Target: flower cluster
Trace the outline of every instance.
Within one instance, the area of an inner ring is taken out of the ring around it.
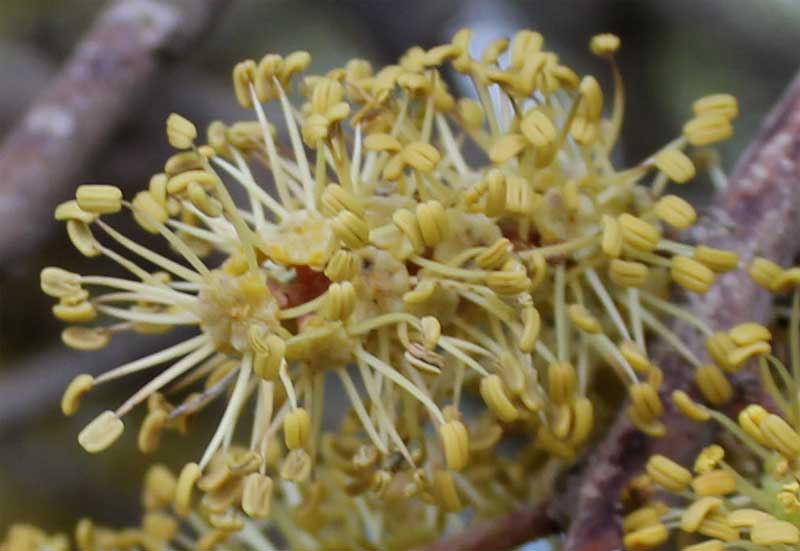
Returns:
[[[189,420],[214,400],[225,400],[225,410],[202,456],[182,469],[169,500],[177,514],[194,520],[198,507],[214,529],[200,537],[223,538],[265,516],[286,525],[289,507],[360,511],[363,527],[324,513],[306,518],[314,544],[325,548],[325,539],[373,533],[370,543],[390,546],[384,538],[402,537],[407,521],[432,537],[455,519],[442,515],[467,505],[487,517],[522,500],[540,499],[559,465],[572,459],[592,432],[598,406],[592,395],[608,365],[631,395],[630,419],[647,434],[662,435],[661,371],[647,356],[646,335],[659,335],[696,367],[700,385],[724,402],[720,368],[700,362],[662,320],[688,316],[666,298],[671,281],[695,294],[707,292],[717,274],[738,267],[736,253],[675,240],[698,216],[688,201],[665,192],[668,183],[684,184],[696,174],[691,154],[730,136],[738,108],[735,98],[721,93],[698,100],[681,136],[633,167],[616,168],[610,157],[623,123],[624,86],[614,58],[620,40],[611,34],[593,37],[590,50],[611,65],[615,89],[608,114],[598,80],[577,74],[546,49],[541,34],[522,30],[510,40],[498,39],[476,57],[470,52],[470,30],[461,30],[446,44],[429,49],[411,48],[397,63],[375,71],[367,61],[354,60],[323,75],[305,74],[312,59],[306,51],[240,62],[232,72],[236,99],[253,119],[231,123],[212,122],[202,142],[194,124],[175,113],[167,119],[167,139],[177,151],[130,201],[111,185],[84,185],[54,212],[83,256],[106,256],[132,275],[129,279],[46,268],[41,275],[42,290],[59,301],[52,312],[70,325],[61,335],[67,346],[95,351],[127,332],[159,333],[181,325],[195,328],[197,336],[97,375],[81,374],[66,388],[61,409],[73,415],[87,391],[147,369],[157,373],[116,410],[103,412],[81,432],[77,440],[90,453],[104,450],[120,437],[129,413],[144,404],[138,440],[141,452],[154,453],[165,430],[188,431]],[[154,250],[112,228],[110,216],[128,210],[144,231],[164,237],[177,259]],[[474,88],[474,97],[456,97],[445,82],[445,73]],[[350,404],[337,430],[327,428],[342,397]],[[496,448],[520,433],[525,441],[505,458]],[[249,408],[253,419],[249,440],[236,435]],[[298,108],[288,99],[296,92],[303,98]],[[203,496],[197,506],[192,498],[195,487]]]
[[[707,340],[708,351],[725,369],[737,369],[749,358],[756,358],[763,388],[771,403],[767,406],[756,403],[746,404],[733,419],[721,411],[695,402],[683,391],[676,391],[672,397],[677,408],[690,419],[700,422],[714,420],[725,430],[729,451],[717,444],[706,447],[697,456],[692,471],[662,455],[652,456],[647,465],[647,474],[633,483],[641,488],[653,485],[681,497],[680,504],[668,504],[655,499],[625,517],[626,546],[631,549],[654,549],[666,542],[671,530],[680,531],[684,551],[769,550],[795,549],[800,542],[800,375],[800,267],[785,269],[764,258],[755,258],[749,268],[750,276],[763,288],[773,293],[791,292],[791,306],[775,306],[775,333],[785,331],[788,366],[771,353],[773,332],[758,324],[744,323],[725,333],[716,333]],[[704,397],[712,404],[719,405],[723,396],[730,396],[730,386],[725,378],[697,380]],[[788,328],[782,323],[788,317]]]

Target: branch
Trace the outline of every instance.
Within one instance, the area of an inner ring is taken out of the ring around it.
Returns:
[[[769,116],[761,132],[740,159],[727,188],[715,199],[716,217],[729,219],[733,226],[722,232],[719,224],[702,226],[695,234],[699,241],[735,250],[740,254],[744,266],[756,253],[784,264],[790,262],[800,249],[800,242],[796,237],[800,231],[800,162],[800,74],[781,101]],[[560,503],[554,507],[574,512],[564,547],[566,551],[596,551],[622,548],[618,503],[621,492],[631,477],[642,472],[648,457],[653,453],[664,453],[679,461],[689,461],[712,437],[710,429],[706,424],[692,423],[669,407],[664,420],[669,432],[664,438],[655,440],[647,438],[632,427],[625,415],[620,414],[603,442],[587,462],[578,490],[578,502]],[[744,320],[767,322],[770,297],[750,280],[745,269],[725,275],[707,295],[693,300],[690,309],[718,326]],[[691,387],[692,370],[663,348],[656,353],[655,363],[662,366],[665,375],[662,391],[667,397],[674,389]],[[695,352],[703,353],[703,342],[696,334],[686,333],[686,342]],[[739,386],[752,387],[752,376],[745,371],[737,376]]]
[[[52,206],[67,195],[64,191],[86,163],[97,153],[115,129],[130,113],[131,106],[153,80],[159,68],[182,54],[212,26],[230,0],[115,0],[99,17],[55,79],[33,105],[0,148],[0,264],[7,264],[31,252],[45,237],[46,225],[32,222],[49,219]]]

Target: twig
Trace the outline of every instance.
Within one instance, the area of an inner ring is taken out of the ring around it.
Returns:
[[[546,507],[541,506],[534,509],[523,509],[496,520],[484,522],[471,527],[459,534],[442,539],[416,551],[473,551],[500,550],[509,549],[531,540],[551,535],[559,530],[559,526],[549,515]]]
[[[231,0],[116,0],[103,12],[57,76],[0,147],[0,264],[5,264],[27,254],[41,242],[45,232],[45,225],[30,222],[48,219],[53,205],[66,197],[65,188],[106,141],[112,132],[130,113],[130,106],[147,87],[162,65],[183,53],[211,27]]]
[[[800,251],[800,242],[796,237],[800,231],[800,116],[800,74],[767,120],[761,132],[741,158],[726,190],[716,198],[715,204],[719,211],[718,215],[729,219],[734,225],[724,232],[706,225],[695,234],[699,241],[739,251],[744,264],[756,253],[786,264]],[[679,461],[688,461],[700,447],[708,443],[711,436],[708,425],[692,423],[670,408],[664,418],[669,431],[666,437],[656,440],[648,439],[635,430],[624,415],[620,415],[599,448],[592,454],[580,481],[577,503],[560,504],[561,509],[569,508],[572,520],[564,547],[567,551],[604,551],[622,548],[619,520],[619,496],[627,481],[642,471],[649,454],[662,452]],[[745,320],[766,321],[770,297],[750,281],[744,269],[726,275],[707,295],[692,301],[691,309],[721,328]],[[663,388],[665,396],[674,389],[690,387],[693,370],[662,349],[654,360],[664,369],[665,378]],[[697,352],[702,352],[702,340],[687,334],[687,344]],[[753,378],[745,371],[737,382],[748,386]]]

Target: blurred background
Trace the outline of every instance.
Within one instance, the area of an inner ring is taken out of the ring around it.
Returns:
[[[428,47],[448,41],[457,28],[472,26],[476,31],[474,47],[527,27],[544,33],[547,46],[580,73],[592,72],[608,83],[607,65],[590,55],[587,45],[592,34],[609,31],[620,35],[623,45],[618,57],[626,83],[628,103],[618,163],[633,164],[679,134],[695,97],[724,90],[738,96],[742,115],[736,123],[736,137],[721,148],[724,166],[729,170],[799,66],[800,4],[797,0],[490,0],[231,0],[219,20],[183,58],[171,59],[137,98],[126,119],[70,185],[59,191],[57,201],[70,199],[76,186],[85,182],[112,182],[129,191],[143,186],[170,153],[163,130],[166,115],[178,111],[202,127],[213,118],[234,121],[246,115],[234,101],[229,74],[235,61],[304,48],[313,54],[312,72],[322,72],[353,57],[367,58],[376,66],[392,62],[413,44]],[[79,414],[66,420],[58,410],[62,389],[77,372],[98,372],[158,348],[176,336],[147,337],[114,344],[100,352],[83,354],[67,350],[59,341],[60,325],[51,315],[52,300],[39,292],[38,273],[48,264],[86,273],[107,273],[100,261],[87,262],[70,246],[62,226],[49,218],[29,220],[45,237],[38,246],[10,260],[0,257],[0,535],[15,520],[33,521],[51,530],[68,530],[79,516],[91,515],[100,522],[120,525],[137,519],[138,487],[145,463],[135,444],[135,430],[131,430],[109,451],[97,457],[86,457],[74,438],[85,423],[141,384],[132,379],[89,396]],[[107,3],[100,0],[1,0],[0,9],[0,137],[7,134],[53,77]],[[164,462],[178,468],[177,451],[184,457],[192,444],[172,436],[161,451]],[[700,200],[708,193],[701,181],[691,192]],[[0,180],[0,203],[13,198]]]

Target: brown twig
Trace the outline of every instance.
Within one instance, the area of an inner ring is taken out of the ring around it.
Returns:
[[[158,71],[169,59],[180,55],[212,25],[231,0],[115,0],[99,17],[91,30],[78,46],[53,82],[47,88],[0,147],[0,263],[8,263],[26,254],[40,242],[44,233],[43,225],[35,224],[30,220],[47,220],[53,205],[66,196],[65,188],[105,142],[113,130],[129,115],[132,102],[139,98]]]
[[[744,264],[757,254],[785,264],[800,251],[800,242],[796,237],[800,229],[800,79],[798,75],[784,97],[768,118],[763,129],[741,158],[730,180],[728,188],[715,199],[716,218],[728,219],[733,225],[721,232],[719,223],[702,226],[696,234],[698,240],[738,251]],[[665,438],[651,441],[634,429],[624,415],[620,415],[599,448],[592,454],[580,482],[577,501],[565,506],[573,513],[564,548],[568,551],[604,551],[622,548],[619,520],[619,496],[630,477],[642,472],[648,456],[653,453],[664,453],[679,461],[688,461],[711,438],[708,426],[689,422],[674,410],[668,410],[664,420],[670,432]],[[706,296],[692,300],[691,309],[720,328],[745,320],[766,321],[770,297],[751,282],[743,269],[726,275]],[[665,370],[664,393],[691,386],[692,370],[664,349],[654,359]],[[699,338],[687,334],[687,345],[701,353],[703,344]],[[751,383],[745,371],[738,383]]]

